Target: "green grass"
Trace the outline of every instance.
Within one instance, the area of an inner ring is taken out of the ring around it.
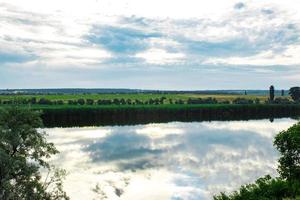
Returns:
[[[64,100],[62,101],[66,102],[69,100],[76,100],[81,98],[86,99],[91,99],[95,100],[102,99],[109,99],[111,100],[116,98],[118,99],[122,99],[120,98],[135,100],[135,99],[142,100],[142,101],[149,100],[150,98],[154,99],[156,98],[165,97],[168,99],[178,100],[180,99],[185,101],[189,98],[206,98],[210,97],[215,98],[219,101],[224,101],[226,100],[231,101],[236,98],[240,97],[241,98],[254,99],[258,98],[262,101],[268,100],[268,96],[245,95],[219,94],[221,95],[215,94],[187,94],[189,93],[183,94],[144,94],[140,93],[138,94],[62,94],[54,95],[56,94],[46,95],[0,95],[0,100],[4,100],[25,99],[30,99],[33,97],[39,99],[43,98],[51,100]],[[168,101],[165,102],[168,103]]]
[[[230,106],[231,107],[237,107],[242,105],[237,105],[217,104],[172,104],[152,105],[102,105],[70,105],[66,104],[62,105],[41,105],[37,104],[33,105],[24,105],[20,104],[19,106],[26,108],[41,109],[41,110],[46,109],[145,109],[171,109],[198,108],[218,108]],[[1,105],[1,107],[9,107],[12,105]]]
[[[19,106],[25,108],[29,108],[37,110],[99,110],[97,109],[106,110],[153,110],[157,109],[170,110],[174,110],[197,109],[201,108],[206,109],[227,109],[250,108],[267,108],[265,107],[271,108],[271,107],[275,108],[284,106],[289,107],[299,108],[300,106],[299,104],[286,105],[282,105],[278,104],[279,105],[272,104],[274,105],[264,104],[251,104],[247,105],[237,104],[171,104],[149,105],[70,105],[66,104],[62,105],[41,105],[37,104],[33,105],[24,105],[20,104]],[[12,105],[10,105],[0,105],[0,107],[8,107]]]

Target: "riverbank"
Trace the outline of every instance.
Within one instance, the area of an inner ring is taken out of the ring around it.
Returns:
[[[32,106],[19,105],[24,108],[29,108],[35,110],[41,110],[43,113],[42,118],[46,127],[61,127],[84,126],[111,125],[128,125],[152,123],[156,123],[178,121],[186,122],[199,121],[222,120],[237,120],[260,119],[269,118],[271,121],[273,118],[288,117],[293,117],[300,116],[300,104],[289,104],[285,105],[281,104],[254,104],[246,105],[224,104],[203,104],[191,105],[187,104],[179,105],[172,104],[174,105],[166,104],[168,105],[90,105],[92,106],[84,105],[30,105]]]

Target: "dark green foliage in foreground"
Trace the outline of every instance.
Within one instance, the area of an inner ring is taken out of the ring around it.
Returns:
[[[281,156],[279,160],[279,164],[278,172],[280,173],[281,177],[289,181],[295,181],[300,180],[300,123],[294,125],[287,130],[285,131],[280,132],[275,138],[274,144],[280,152]]]
[[[294,199],[299,198],[300,194],[300,122],[299,124],[294,125],[287,130],[279,133],[275,138],[274,144],[280,153],[281,155],[279,162],[278,173],[279,171],[280,177],[278,178],[271,178],[269,175],[263,178],[258,179],[254,184],[250,184],[243,186],[237,191],[229,195],[222,193],[219,195],[214,197],[214,200],[265,200],[272,199],[270,200]]]
[[[14,107],[0,110],[0,200],[49,200],[68,199],[65,193],[62,189],[62,181],[61,181],[65,174],[64,170],[57,170],[52,172],[52,167],[47,163],[46,159],[58,152],[52,143],[47,143],[44,133],[39,133],[36,129],[37,127],[41,127],[42,123],[39,113],[25,109],[21,109]],[[48,179],[46,180],[42,179],[40,171],[42,168],[48,171]]]
[[[258,179],[254,184],[250,184],[243,186],[237,191],[230,195],[226,195],[225,193],[220,193],[222,194],[214,198],[214,200],[267,200],[269,199],[280,200],[287,197],[289,193],[289,189],[288,184],[284,181],[280,179],[273,179],[268,175],[266,176]]]
[[[294,182],[290,183],[280,178],[273,178],[268,175],[258,179],[254,184],[250,184],[242,186],[238,191],[236,191],[229,195],[222,193],[219,195],[214,197],[214,200],[294,200],[299,199],[300,191],[300,182]]]

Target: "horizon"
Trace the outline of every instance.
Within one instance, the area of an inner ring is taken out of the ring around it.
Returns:
[[[186,90],[179,90],[175,89],[171,90],[165,89],[150,89],[132,88],[96,88],[98,87],[92,88],[87,88],[81,87],[83,88],[77,88],[67,87],[65,88],[0,88],[1,91],[10,90],[70,90],[75,89],[82,90],[124,90],[149,91],[246,91],[269,91],[269,89],[204,89]],[[275,91],[279,91],[283,90],[287,91],[290,89],[284,88],[275,88]]]

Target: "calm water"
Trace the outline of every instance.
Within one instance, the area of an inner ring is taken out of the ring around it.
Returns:
[[[52,163],[67,170],[69,174],[65,183],[65,189],[72,200],[107,199],[145,200],[194,199],[211,199],[213,194],[217,194],[221,191],[231,191],[238,188],[242,184],[250,182],[266,174],[276,175],[276,162],[278,155],[272,144],[274,135],[280,131],[286,129],[297,121],[290,119],[276,119],[272,123],[268,120],[237,121],[225,122],[171,123],[130,126],[67,128],[57,128],[45,129],[49,136],[49,141],[54,142],[61,153],[52,159]],[[98,195],[92,191],[98,183],[99,189]]]

